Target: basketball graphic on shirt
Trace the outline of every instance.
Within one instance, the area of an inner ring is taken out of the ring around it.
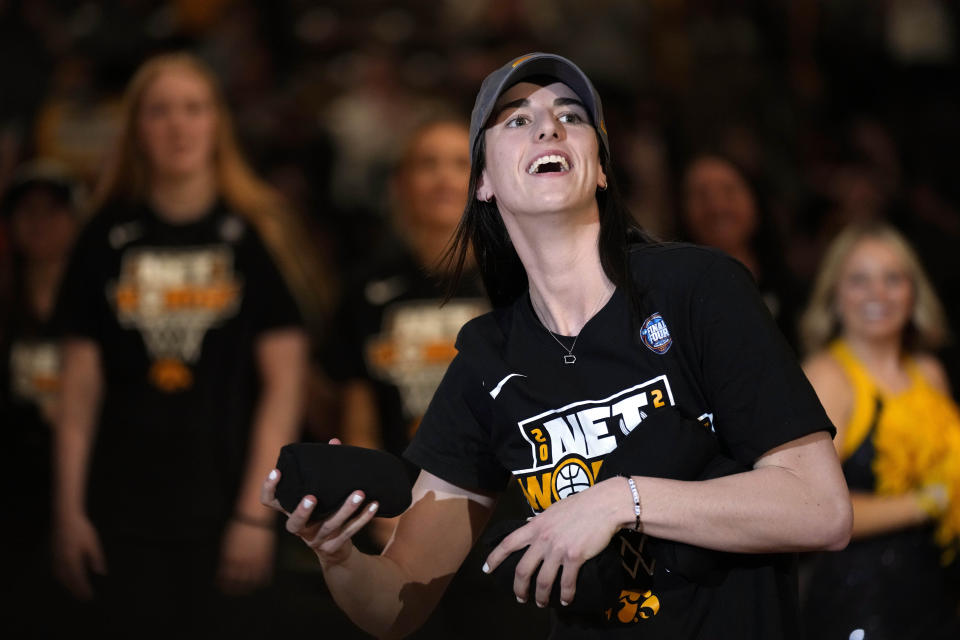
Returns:
[[[558,499],[562,499],[590,488],[593,483],[593,478],[587,465],[584,461],[576,457],[572,457],[560,463],[554,474],[554,489]]]
[[[234,253],[228,246],[213,246],[178,249],[147,247],[131,248],[124,253],[118,279],[108,284],[107,295],[112,300],[121,327],[139,329],[153,364],[148,378],[154,386],[167,392],[179,391],[191,387],[192,375],[189,368],[199,358],[203,341],[208,330],[221,324],[238,313],[242,297],[243,283],[234,269]]]

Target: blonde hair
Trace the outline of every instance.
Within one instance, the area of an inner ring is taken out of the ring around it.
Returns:
[[[156,55],[141,65],[126,88],[118,139],[91,199],[91,211],[98,212],[110,204],[139,202],[146,198],[150,179],[150,168],[141,146],[138,130],[138,117],[145,92],[161,74],[172,69],[189,71],[204,80],[210,91],[216,116],[214,148],[214,172],[218,193],[232,210],[246,219],[258,232],[277,264],[300,307],[310,328],[316,333],[328,314],[333,296],[327,271],[317,258],[315,249],[310,245],[303,221],[288,208],[278,192],[255,174],[241,153],[227,105],[215,75],[209,67],[196,56],[183,52]]]
[[[889,224],[874,222],[852,224],[842,230],[830,244],[820,266],[809,302],[800,320],[800,335],[805,351],[808,355],[820,350],[840,333],[840,324],[835,309],[835,296],[842,269],[853,250],[863,240],[872,239],[887,243],[900,257],[912,284],[914,293],[913,309],[903,336],[903,345],[906,350],[935,349],[943,345],[949,336],[943,308],[915,252],[905,238]]]

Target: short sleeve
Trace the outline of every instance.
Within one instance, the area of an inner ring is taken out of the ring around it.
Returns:
[[[103,333],[104,318],[110,313],[107,303],[105,288],[107,275],[106,270],[110,258],[109,249],[104,237],[97,233],[99,226],[91,222],[80,235],[72,250],[59,288],[54,310],[52,325],[56,334],[65,337],[81,337],[99,341]]]
[[[693,291],[691,316],[700,356],[704,395],[712,410],[715,429],[722,444],[742,463],[750,466],[767,451],[794,439],[822,430],[835,436],[835,430],[801,368],[794,353],[779,330],[758,292],[751,274],[741,264],[726,256],[718,255],[705,271]]]
[[[247,255],[247,263],[244,269],[244,274],[246,281],[245,302],[254,320],[254,330],[259,333],[277,329],[303,326],[303,319],[296,301],[286,281],[280,272],[273,258],[258,236],[253,236]]]
[[[509,473],[497,459],[492,444],[490,406],[484,402],[482,383],[470,370],[462,351],[454,358],[430,403],[413,440],[404,453],[404,457],[421,468],[457,486],[488,491],[502,491],[507,485]]]

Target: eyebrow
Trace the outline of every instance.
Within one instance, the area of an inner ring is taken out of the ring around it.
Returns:
[[[504,111],[517,108],[530,106],[530,101],[526,97],[503,104],[499,107],[494,115],[497,117]],[[555,106],[564,106],[573,105],[581,107],[586,112],[587,110],[583,102],[576,98],[564,97],[557,97],[552,104]]]

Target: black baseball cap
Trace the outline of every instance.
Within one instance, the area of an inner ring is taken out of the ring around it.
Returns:
[[[487,76],[484,80],[478,93],[471,116],[470,130],[471,160],[476,161],[480,136],[492,114],[495,103],[503,92],[524,79],[536,76],[548,76],[553,77],[570,87],[585,105],[593,125],[597,131],[602,145],[608,156],[610,151],[600,98],[591,82],[581,69],[568,59],[555,54],[536,52],[517,57]]]
[[[61,203],[69,205],[76,210],[82,197],[82,187],[67,167],[58,161],[47,158],[40,158],[25,163],[16,169],[7,188],[0,201],[0,211],[4,217],[11,215],[23,196],[28,192],[36,188],[47,190]]]

